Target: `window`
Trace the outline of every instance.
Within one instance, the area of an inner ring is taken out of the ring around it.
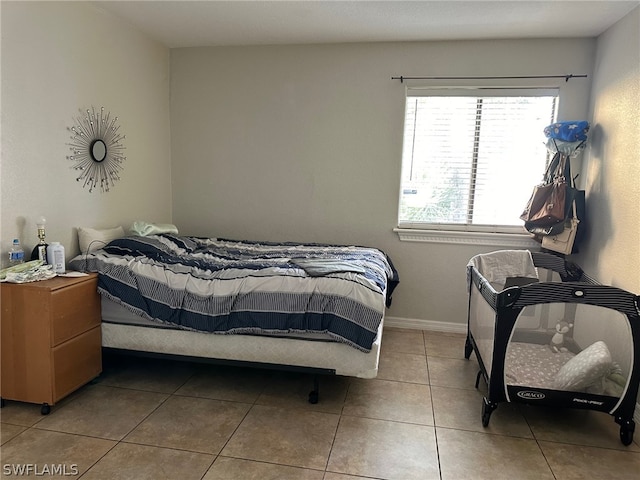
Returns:
[[[541,180],[549,157],[544,141],[543,128],[555,121],[558,96],[558,89],[493,89],[475,88],[443,89],[423,89],[409,88],[406,100],[399,220],[399,228],[443,229],[507,233],[522,232],[522,222],[519,217],[531,193],[533,186]]]

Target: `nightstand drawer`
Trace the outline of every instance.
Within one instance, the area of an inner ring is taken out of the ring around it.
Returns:
[[[1,361],[0,366],[0,395],[5,399],[43,404],[41,413],[48,414],[51,406],[101,373],[101,320],[100,297],[97,291],[97,274],[93,273],[86,276],[74,277],[57,277],[47,280],[22,284],[0,283],[2,314],[0,318]]]
[[[100,325],[100,299],[97,290],[97,279],[93,278],[86,281],[53,291],[51,295],[52,346],[56,346],[67,340],[96,326]]]
[[[86,332],[53,349],[53,363],[56,373],[54,381],[54,398],[58,399],[63,397],[85,384],[90,379],[97,377],[101,371],[101,325]]]

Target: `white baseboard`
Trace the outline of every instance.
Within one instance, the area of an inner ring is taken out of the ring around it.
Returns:
[[[385,326],[398,328],[415,329],[438,332],[449,333],[459,333],[466,334],[467,330],[467,324],[455,323],[418,319],[414,319],[399,317],[385,317],[384,324]]]

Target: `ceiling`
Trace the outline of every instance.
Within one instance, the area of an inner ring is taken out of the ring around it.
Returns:
[[[264,0],[258,1],[170,0],[144,0],[140,1],[101,1],[91,2],[97,8],[123,18],[138,29],[170,48],[208,46],[295,44],[393,41],[577,37],[596,37],[640,4],[640,0],[627,1],[533,0],[464,1],[460,0],[422,1],[406,1],[402,0],[372,1],[363,0],[339,1],[302,0],[294,1]]]

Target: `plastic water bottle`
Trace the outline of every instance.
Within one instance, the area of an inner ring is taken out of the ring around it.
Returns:
[[[19,239],[15,238],[13,242],[12,246],[9,252],[9,266],[12,266],[24,263],[24,252],[20,244]]]

